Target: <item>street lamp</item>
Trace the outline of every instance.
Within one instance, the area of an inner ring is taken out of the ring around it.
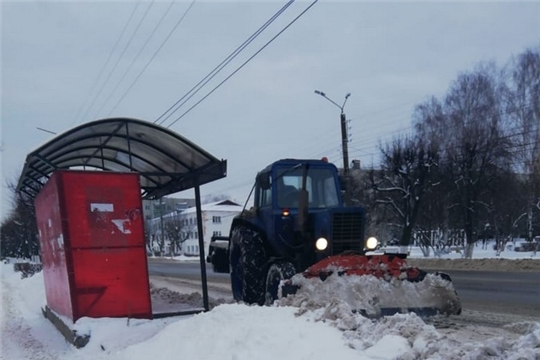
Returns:
[[[316,89],[314,93],[323,97],[339,108],[341,112],[340,115],[341,130],[342,136],[342,144],[343,158],[344,174],[346,178],[349,172],[348,149],[348,141],[346,121],[346,116],[344,112],[344,107],[346,103],[348,98],[350,97],[351,93],[347,93],[344,100],[343,104],[341,106],[331,99],[327,97],[325,93]]]
[[[344,112],[344,107],[351,93],[347,93],[344,100],[343,104],[341,106],[331,99],[327,97],[325,93],[319,90],[315,90],[315,94],[322,96],[340,109],[340,119],[342,139],[343,165],[343,175],[345,182],[345,195],[344,193],[345,204],[348,205],[349,203],[350,192],[349,175],[348,144],[348,138],[347,131],[346,116]]]

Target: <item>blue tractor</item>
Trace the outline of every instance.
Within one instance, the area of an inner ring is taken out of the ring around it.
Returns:
[[[235,299],[254,304],[268,304],[277,298],[278,287],[281,280],[289,278],[331,255],[347,252],[363,254],[366,248],[364,233],[365,216],[363,207],[344,207],[340,181],[337,168],[332,164],[322,160],[308,160],[282,159],[271,164],[257,174],[254,189],[254,206],[249,210],[244,209],[232,222],[229,239],[221,237],[212,242],[208,259],[216,272],[230,272],[233,295]],[[374,247],[377,243],[369,244]]]
[[[229,237],[214,238],[211,243],[207,261],[211,263],[215,272],[230,272],[232,291],[235,300],[251,304],[272,304],[278,297],[278,289],[282,280],[290,279],[297,273],[312,274],[323,279],[333,273],[329,269],[343,268],[338,275],[374,275],[378,277],[390,276],[417,282],[423,279],[425,272],[405,266],[405,254],[387,255],[366,255],[366,251],[374,249],[378,244],[375,238],[365,239],[365,210],[361,207],[344,207],[340,177],[336,166],[323,160],[282,159],[271,164],[258,173],[250,197],[254,192],[254,205],[250,210],[244,209],[232,222]],[[297,290],[289,289],[289,295]]]

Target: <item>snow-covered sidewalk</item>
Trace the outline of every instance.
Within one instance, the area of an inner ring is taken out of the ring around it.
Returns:
[[[85,348],[77,349],[66,343],[61,335],[40,313],[45,299],[42,273],[21,280],[20,274],[14,272],[11,265],[2,265],[2,342],[1,353],[2,359],[89,359],[161,359],[182,357],[202,360],[217,359],[310,359],[436,359],[540,359],[540,322],[526,322],[510,324],[503,329],[490,329],[487,333],[483,327],[469,327],[463,331],[441,331],[414,315],[397,315],[374,321],[352,314],[337,300],[327,307],[313,310],[293,307],[262,307],[237,304],[225,304],[218,306],[208,313],[191,316],[152,320],[116,319],[80,319],[75,325],[79,332],[91,334],[91,340]]]

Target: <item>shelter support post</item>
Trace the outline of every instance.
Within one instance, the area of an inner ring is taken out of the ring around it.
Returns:
[[[196,204],[197,224],[198,234],[199,250],[200,264],[203,299],[203,306],[205,311],[209,311],[208,289],[207,284],[206,264],[205,259],[205,249],[203,228],[202,219],[201,201],[200,194],[200,189],[199,184],[197,179],[194,189],[195,189],[195,200]]]

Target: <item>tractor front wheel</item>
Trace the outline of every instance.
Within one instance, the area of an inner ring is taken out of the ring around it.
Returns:
[[[265,305],[272,305],[275,300],[278,299],[278,295],[279,287],[281,281],[289,279],[296,274],[296,270],[293,264],[286,262],[279,262],[271,265],[268,271],[266,281]]]
[[[263,240],[261,234],[255,230],[240,225],[232,230],[230,242],[230,255],[231,281],[233,296],[235,300],[244,302],[250,304],[256,304],[263,305],[265,298],[265,280],[267,256]]]

